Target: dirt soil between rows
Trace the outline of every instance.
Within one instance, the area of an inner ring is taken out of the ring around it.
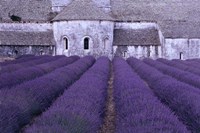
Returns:
[[[111,67],[110,80],[108,82],[107,99],[106,106],[105,114],[104,123],[98,133],[114,133],[115,131],[115,126],[116,128],[115,124],[116,114],[115,105],[113,93],[114,92],[113,87],[113,78],[114,80],[113,67],[111,63]]]

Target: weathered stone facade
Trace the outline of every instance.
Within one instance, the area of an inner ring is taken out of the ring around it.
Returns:
[[[13,57],[25,54],[32,54],[39,55],[43,54],[54,55],[55,53],[55,42],[53,36],[52,24],[48,23],[0,23],[0,56],[9,56]]]
[[[157,24],[156,23],[140,22],[131,23],[133,22],[126,23],[118,22],[114,24],[116,25],[115,26],[113,47],[114,55],[116,56],[120,56],[126,58],[130,57],[131,56],[139,58],[144,58],[146,57],[155,59],[158,58],[162,57],[162,53],[163,37],[161,33]]]
[[[135,57],[141,59],[146,58],[150,58],[155,59],[163,57],[162,54],[162,50],[161,46],[113,46],[114,54],[114,56],[119,56],[125,58],[131,57]]]
[[[132,56],[139,58],[149,57],[154,59],[159,58],[176,59],[180,59],[200,58],[200,39],[175,38],[175,39],[168,38],[164,38],[161,31],[156,23],[118,23],[120,22],[115,23],[111,21],[64,21],[62,22],[54,22],[53,24],[39,23],[0,23],[0,32],[11,32],[15,31],[26,32],[40,32],[53,31],[52,39],[56,41],[52,44],[45,44],[33,45],[29,44],[25,46],[26,45],[8,45],[2,44],[2,40],[0,40],[0,56],[13,56],[25,54],[34,54],[38,55],[42,54],[61,55],[63,54],[68,56],[73,55],[78,55],[82,56],[87,55],[94,55],[95,57],[104,56],[108,56],[110,59],[114,56],[121,56],[125,58]],[[113,46],[114,36],[114,30],[119,29],[126,29],[124,30],[133,29],[148,29],[153,27],[158,29],[158,38],[160,41],[160,46],[152,45],[136,44],[126,45],[126,42],[124,42],[124,46]],[[84,50],[84,38],[90,37],[90,45],[89,50]],[[68,40],[69,46],[68,50],[65,49],[64,42],[65,36]],[[26,41],[31,41],[30,39]]]
[[[54,55],[54,49],[56,49],[52,46],[40,46],[42,45],[34,46],[18,46],[8,45],[6,46],[0,46],[0,56],[3,56],[14,57],[26,54],[42,55]]]
[[[9,8],[9,4],[13,2],[9,0],[10,1],[0,1],[0,56],[15,56],[23,54],[33,54],[68,55],[66,56],[75,55],[83,56],[88,55],[94,55],[95,57],[104,56],[111,58],[115,56],[120,56],[126,58],[133,56],[139,58],[143,58],[147,57],[152,58],[183,59],[200,58],[200,25],[199,16],[195,16],[196,11],[198,3],[194,5],[193,1],[189,0],[184,4],[178,0],[173,0],[173,2],[165,1],[148,2],[148,0],[134,1],[128,0],[125,2],[122,0],[40,0],[41,4],[32,0],[24,2],[17,0]],[[9,14],[20,17],[22,20],[19,22],[14,21],[9,18]],[[88,48],[85,48],[85,39],[88,39]],[[177,9],[181,12],[176,12],[171,9]],[[165,6],[172,3],[171,7]],[[17,9],[13,7],[17,5]],[[191,11],[195,13],[191,14]]]
[[[112,47],[113,37],[114,23],[109,21],[69,21],[67,22],[54,22],[53,26],[54,32],[54,37],[56,41],[56,54],[61,55],[63,54],[68,56],[73,55],[78,55],[82,56],[89,55],[93,55],[96,57],[103,56],[103,55],[107,56],[111,58],[112,56]],[[84,39],[88,37],[89,39],[89,48],[88,50],[84,50]],[[66,51],[65,46],[64,38],[68,38],[68,48]]]
[[[200,58],[200,39],[190,39],[178,38],[176,39],[165,39],[165,43],[163,47],[163,57],[169,59],[187,59],[196,58]]]

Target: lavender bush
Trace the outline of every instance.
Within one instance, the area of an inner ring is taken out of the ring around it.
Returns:
[[[200,63],[193,61],[185,61],[177,59],[174,59],[171,61],[176,62],[177,62],[181,64],[185,64],[184,65],[192,67],[192,68],[200,70],[200,67],[197,66],[200,66]]]
[[[198,66],[200,66],[200,61],[198,60],[186,60],[185,62],[188,64],[194,64],[196,66],[193,66],[200,69]]]
[[[46,75],[24,83],[20,85],[13,89],[0,91],[0,102],[3,107],[0,112],[4,112],[0,115],[1,124],[0,122],[0,132],[3,133],[11,133],[18,132],[22,126],[29,123],[30,121],[34,116],[39,114],[50,106],[53,101],[60,95],[63,93],[66,88],[67,88],[79,78],[95,61],[94,57],[88,56],[82,58],[74,63],[65,67],[63,67],[52,72]],[[10,107],[14,107],[15,108],[10,108]]]
[[[148,65],[137,59],[133,58],[129,58],[127,61],[132,67],[148,84],[154,92],[161,100],[161,101],[167,105],[174,111],[176,115],[178,115],[179,119],[184,122],[193,133],[199,133],[200,129],[200,100],[200,91],[199,89],[179,81],[169,76],[163,74],[154,68]]]
[[[177,63],[189,66],[188,62],[184,61],[185,60],[176,59],[172,59],[173,62],[179,62]],[[192,66],[191,65],[191,67],[192,67]]]
[[[35,56],[31,57],[21,58],[9,61],[1,62],[0,61],[0,66],[6,66],[7,65],[20,63],[32,60],[41,58],[41,56]]]
[[[157,59],[158,61],[170,66],[175,67],[181,70],[191,72],[192,73],[200,76],[200,69],[198,69],[190,66],[194,64],[191,63],[190,65],[185,65],[182,63],[179,62],[181,61],[168,61],[170,60],[159,58],[161,59]]]
[[[152,91],[145,83],[132,69],[127,63],[124,59],[119,58],[115,58],[113,62],[114,68],[114,95],[115,99],[117,116],[116,129],[116,133],[133,133],[131,132],[140,133],[148,133],[146,132],[152,133],[171,132],[175,132],[188,133],[186,126],[181,123],[170,109],[163,105],[154,95]]]
[[[1,67],[1,69],[0,74],[4,73],[13,72],[17,70],[22,69],[36,65],[45,63],[56,60],[64,56],[54,56],[56,57],[52,56],[42,56],[38,59],[30,60],[26,62],[15,64],[5,66]]]
[[[20,55],[15,58],[16,59],[20,59],[24,58],[35,57],[35,55],[31,54],[23,54],[25,55]]]
[[[33,125],[26,129],[24,133],[34,133],[38,132],[43,133],[52,133],[56,132],[65,133],[96,133],[102,124],[103,120],[103,115],[106,99],[106,90],[108,82],[109,76],[109,63],[110,63],[109,59],[105,57],[100,57],[96,62],[84,75],[67,90],[65,92],[61,97],[55,101],[53,105],[34,122]]]
[[[194,59],[188,59],[185,61],[194,62],[200,63],[200,59],[198,58]]]
[[[53,59],[53,61],[38,65],[31,67],[27,67],[29,68],[22,69],[9,73],[5,73],[0,75],[0,90],[4,88],[5,89],[7,89],[15,85],[17,85],[23,82],[39,77],[45,74],[49,73],[54,70],[56,69],[67,65],[70,64],[79,59],[79,57],[77,56],[73,56],[71,57],[66,57],[58,58],[57,60]],[[56,58],[58,57],[53,57]]]
[[[149,65],[152,66],[165,74],[169,75],[181,81],[189,84],[195,87],[196,87],[200,88],[200,77],[197,75],[193,74],[189,72],[184,71],[177,68],[172,67],[162,63],[158,61],[155,61],[151,59],[144,59],[143,61]]]

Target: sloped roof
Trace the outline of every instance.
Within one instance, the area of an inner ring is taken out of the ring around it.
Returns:
[[[116,16],[119,21],[125,21],[129,20],[136,21],[159,21],[170,20],[175,21],[180,20],[184,20],[189,21],[187,20],[194,21],[200,21],[200,1],[198,0],[111,0],[112,5],[111,6],[113,14]]]
[[[114,14],[116,20],[121,21],[150,21],[157,22],[160,26],[162,31],[166,37],[178,37],[183,38],[187,37],[191,38],[200,37],[199,29],[200,17],[200,0],[111,0],[111,6],[112,14]],[[23,21],[50,21],[56,15],[52,11],[51,6],[52,8],[52,0],[0,0],[0,22],[8,20],[12,22],[8,15],[9,12],[22,18]],[[87,10],[90,14],[85,15],[82,8],[86,7],[85,2],[87,5],[94,4],[93,2],[88,3],[87,0],[82,0],[82,2],[78,2],[76,7],[81,7],[76,10],[73,9],[72,4],[78,0],[74,0],[71,4],[65,8],[65,11],[61,12],[55,19],[60,16],[62,20],[62,13],[66,18],[70,16],[70,20],[79,18],[86,19],[102,19],[98,16],[104,16],[103,19],[111,17],[107,14],[103,13],[103,15],[95,15],[99,13],[91,11],[91,9],[87,7]],[[100,9],[96,6],[89,6],[95,10],[99,10],[102,14],[102,10]],[[85,6],[80,6],[81,4]],[[79,14],[76,13],[79,12]]]
[[[104,12],[102,9],[98,8],[92,0],[75,0],[70,4],[60,13],[52,20],[55,21],[72,20],[114,20],[109,14]]]
[[[28,32],[12,31],[0,31],[0,45],[28,45],[26,46],[33,45],[41,45],[46,46],[51,45],[55,45],[55,42],[53,38],[54,38],[53,35],[53,31],[43,32]]]
[[[51,0],[0,0],[0,23],[1,21],[10,22],[8,21],[12,22],[12,20],[8,17],[9,11],[11,15],[15,15],[21,17],[23,21],[39,21],[37,22],[44,21],[49,21],[56,16],[52,12],[51,6],[52,8]]]
[[[111,6],[112,12],[117,18],[117,20],[121,21],[125,21],[129,20],[138,21],[146,20],[147,21],[178,20],[183,20],[200,21],[200,1],[198,0],[144,0],[111,0]],[[12,14],[22,17],[23,20],[38,21],[49,21],[53,16],[51,6],[52,8],[52,0],[0,0],[0,19],[4,20],[8,20],[9,18],[7,13],[11,11]],[[85,3],[87,3],[87,0],[85,0],[84,4]],[[77,0],[72,0],[75,1]]]
[[[158,24],[159,25],[161,30],[163,34],[166,38],[200,38],[200,22],[184,21],[159,21]]]
[[[114,32],[114,40],[113,45],[116,46],[127,45],[131,46],[144,45],[161,45],[160,41],[159,36],[158,30],[153,28],[148,28],[144,29],[115,29]]]

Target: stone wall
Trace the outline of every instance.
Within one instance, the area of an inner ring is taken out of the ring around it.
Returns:
[[[55,12],[59,12],[63,10],[63,8],[64,8],[74,0],[51,0],[52,2],[52,11]]]
[[[93,1],[97,6],[98,7],[102,9],[106,12],[110,12],[111,10],[111,1],[109,0],[93,0]]]
[[[22,46],[14,45],[16,46],[8,45],[0,45],[0,56],[16,56],[16,50],[18,55],[25,54],[33,54],[40,55],[42,50],[44,54],[49,54],[54,55],[56,54],[61,55],[63,54],[68,56],[73,55],[85,56],[86,55],[93,55],[97,57],[105,55],[111,58],[114,56],[121,56],[126,58],[132,56],[139,58],[149,57],[154,59],[162,57],[168,59],[183,59],[200,58],[200,39],[196,38],[189,39],[185,38],[164,38],[164,37],[159,27],[156,23],[139,22],[133,23],[118,22],[114,24],[114,22],[106,21],[68,21],[64,22],[54,22],[54,24],[48,23],[0,23],[0,31],[11,31],[34,32],[45,32],[50,30],[54,32],[54,37],[56,41],[56,47],[50,46],[40,46],[40,43],[36,46]],[[131,29],[149,28],[154,27],[159,30],[159,38],[162,46],[141,46],[113,46],[113,34],[114,28],[121,29]],[[89,50],[84,50],[83,45],[84,47],[83,41],[85,37],[90,37],[90,46]],[[68,38],[69,44],[69,49],[65,51],[63,38],[65,37]]]
[[[0,56],[9,57],[16,57],[22,55],[28,54],[39,55],[54,55],[54,49],[56,49],[52,46],[13,46],[7,45],[9,46],[2,46],[1,44],[0,49]]]
[[[165,44],[163,48],[163,57],[169,59],[187,59],[196,58],[200,58],[200,39],[184,39],[186,38],[172,39],[168,38],[166,39],[165,40]]]
[[[73,55],[85,56],[86,55],[93,55],[96,57],[102,56],[104,55],[109,57],[112,58],[112,51],[113,35],[114,23],[109,21],[68,21],[63,22],[54,22],[53,26],[54,32],[54,37],[57,44],[56,47],[56,54],[60,55],[64,54],[68,56]],[[86,37],[90,38],[90,42],[89,50],[84,50],[84,41],[83,41]],[[68,40],[68,50],[65,50],[64,41],[65,36]]]
[[[189,49],[189,53],[188,51],[189,55],[189,59],[196,58],[200,58],[200,39],[189,39],[189,47],[188,45]]]
[[[117,22],[115,25],[115,29],[125,29],[129,30],[131,29],[135,30],[146,29],[151,28],[158,29],[159,35],[158,35],[161,45],[145,45],[141,43],[140,45],[136,44],[129,45],[125,46],[113,46],[114,57],[115,56],[120,56],[126,58],[130,57],[143,58],[148,57],[154,59],[156,59],[162,57],[162,46],[164,43],[164,38],[161,31],[160,31],[159,27],[156,23],[146,22],[128,22],[130,23],[122,22]],[[143,41],[144,38],[141,38],[141,41],[142,43]],[[124,43],[126,43],[125,41]]]
[[[0,31],[17,31],[32,32],[46,32],[44,31],[52,30],[52,24],[50,23],[0,23]]]
[[[141,59],[146,58],[150,58],[155,59],[160,58],[162,57],[162,53],[161,46],[113,46],[114,54],[114,56],[119,56],[124,58],[133,57]]]
[[[152,28],[153,27],[158,28],[158,25],[156,23],[152,22],[116,22],[115,25],[115,29],[139,29]]]
[[[66,6],[70,4],[73,0],[51,0],[52,2],[52,11],[55,12],[59,12],[63,10]],[[96,5],[97,7],[101,8],[106,12],[110,12],[111,10],[111,1],[109,0],[93,0],[93,1]]]
[[[34,45],[33,46],[27,43],[27,45],[16,45],[18,44],[11,45],[13,44],[8,45],[9,43],[8,41],[8,44],[1,44],[1,39],[0,41],[0,56],[7,56],[14,57],[19,55],[28,54],[40,55],[43,54],[54,55],[55,53],[55,47],[53,46],[49,46],[53,44],[51,44],[44,46],[42,44],[38,44]],[[17,31],[26,33],[27,32],[31,33],[31,32],[35,33],[36,32],[41,33],[45,32],[52,31],[52,24],[48,23],[0,23],[0,32],[6,32],[11,31],[9,32]],[[10,38],[12,38],[12,34],[10,34]],[[27,40],[29,41],[31,41],[32,40]],[[25,38],[27,39],[27,37]],[[23,39],[22,41],[24,41]],[[45,41],[44,43],[46,43]]]

